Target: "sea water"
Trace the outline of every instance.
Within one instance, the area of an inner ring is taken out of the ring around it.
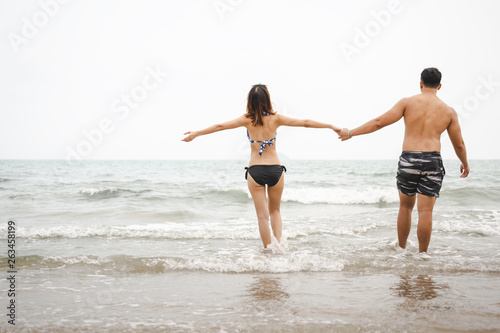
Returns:
[[[16,327],[17,331],[56,332],[76,331],[101,332],[345,332],[376,331],[413,332],[500,331],[500,161],[472,161],[470,177],[459,179],[459,161],[444,161],[447,174],[434,210],[433,231],[428,254],[418,254],[416,231],[418,216],[415,211],[407,250],[397,246],[396,220],[398,211],[398,195],[395,178],[397,161],[286,161],[285,187],[282,200],[283,240],[264,251],[259,235],[255,212],[244,178],[245,161],[7,161],[0,161],[0,271],[5,276],[0,283],[2,317],[0,331],[6,331],[13,327],[8,322],[8,221],[16,222]]]

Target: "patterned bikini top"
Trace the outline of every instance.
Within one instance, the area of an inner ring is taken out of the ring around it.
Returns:
[[[261,143],[261,145],[259,151],[259,155],[260,157],[265,149],[266,149],[266,145],[269,146],[273,145],[272,141],[276,141],[276,137],[273,138],[269,140],[261,140],[263,141],[255,140],[251,140],[249,134],[248,129],[247,131],[247,137],[250,143]],[[271,114],[266,112],[266,113],[263,115],[268,116]]]

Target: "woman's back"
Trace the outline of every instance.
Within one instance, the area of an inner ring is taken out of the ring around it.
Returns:
[[[251,148],[251,155],[249,165],[260,165],[281,164],[276,149],[277,135],[276,131],[279,126],[278,121],[279,115],[273,114],[262,117],[263,125],[259,125],[253,126],[251,118],[249,118],[246,126]]]

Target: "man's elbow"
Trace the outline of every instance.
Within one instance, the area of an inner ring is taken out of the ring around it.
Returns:
[[[215,127],[215,132],[221,131],[225,129],[224,125],[222,124],[216,124]]]
[[[454,145],[454,148],[456,152],[461,152],[466,150],[465,144],[463,141],[459,143]]]

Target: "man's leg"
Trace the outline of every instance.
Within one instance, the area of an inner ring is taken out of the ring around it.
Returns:
[[[432,197],[420,194],[418,194],[417,206],[418,212],[418,221],[417,234],[419,242],[419,252],[427,252],[431,236],[432,228],[432,216],[433,208],[437,197]]]
[[[415,202],[416,196],[409,196],[399,191],[400,203],[400,207],[398,216],[397,225],[399,245],[402,249],[406,247],[407,239],[409,235],[411,228],[411,216],[412,212]]]

